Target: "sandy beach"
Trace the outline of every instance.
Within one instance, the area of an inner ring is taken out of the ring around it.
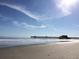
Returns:
[[[76,43],[72,43],[68,44],[70,43],[66,44],[57,44],[51,45],[53,44],[44,45],[40,45],[26,46],[13,47],[9,48],[1,48],[0,51],[0,59],[79,59],[79,43],[78,42]]]

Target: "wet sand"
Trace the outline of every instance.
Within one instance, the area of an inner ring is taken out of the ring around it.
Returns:
[[[0,59],[79,59],[79,43],[78,42],[76,43],[72,43],[68,44],[70,43],[66,44],[55,44],[51,45],[53,44],[44,45],[40,45],[26,46],[13,47],[9,48],[0,48]]]

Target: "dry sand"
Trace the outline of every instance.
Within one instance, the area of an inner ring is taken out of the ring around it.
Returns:
[[[79,59],[79,43],[72,43],[68,44],[59,44],[49,45],[51,44],[47,45],[41,45],[29,46],[25,47],[27,46],[16,47],[10,48],[4,48],[0,49],[0,59]]]

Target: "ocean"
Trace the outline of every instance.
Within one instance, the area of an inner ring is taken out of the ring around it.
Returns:
[[[26,45],[32,45],[45,44],[58,44],[67,43],[78,42],[79,40],[71,39],[0,39],[0,48],[11,47],[19,46]]]

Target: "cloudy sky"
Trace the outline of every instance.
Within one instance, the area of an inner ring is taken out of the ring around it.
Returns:
[[[57,36],[61,35],[66,34],[70,36],[79,36],[79,1],[77,0],[0,0],[0,36],[4,36],[19,37],[25,37],[33,35],[41,35],[48,36],[46,35],[51,36]]]

